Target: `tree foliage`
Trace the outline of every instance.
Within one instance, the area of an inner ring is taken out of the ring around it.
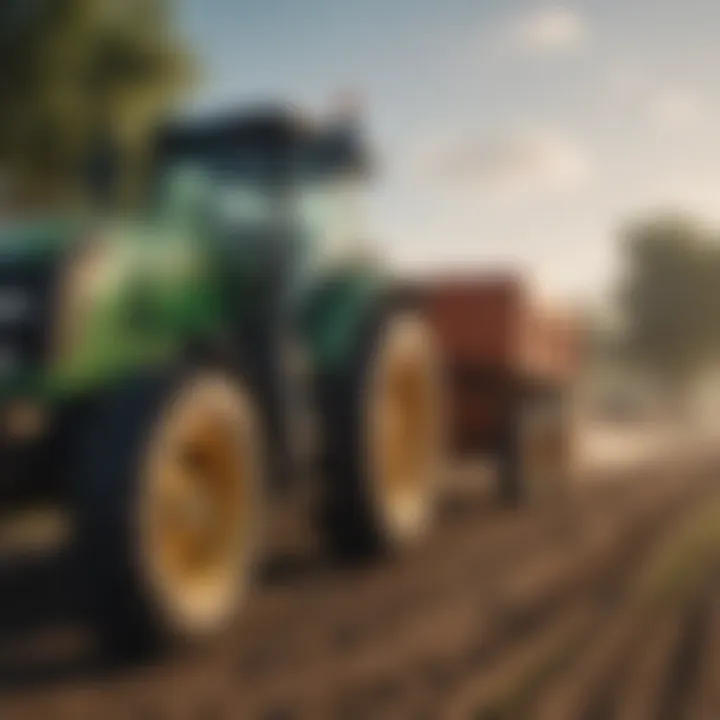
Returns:
[[[80,189],[81,167],[101,141],[117,147],[130,173],[154,124],[177,98],[192,77],[192,63],[189,53],[173,31],[168,5],[164,0],[4,0],[0,5],[0,160],[24,200],[67,202]]]
[[[720,246],[710,232],[692,220],[678,215],[663,215],[634,223],[624,232],[623,242],[625,275],[620,290],[620,305],[624,326],[622,340],[623,350],[632,361],[664,382],[676,385],[689,381],[697,374],[720,360]]]

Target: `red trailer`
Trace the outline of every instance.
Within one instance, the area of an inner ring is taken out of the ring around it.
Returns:
[[[418,283],[417,289],[427,317],[434,327],[446,366],[452,444],[457,454],[464,455],[492,452],[498,461],[499,490],[507,502],[517,502],[531,495],[559,489],[569,474],[572,443],[572,395],[581,357],[581,336],[579,323],[573,315],[542,304],[527,283],[519,276],[480,274],[436,277]]]

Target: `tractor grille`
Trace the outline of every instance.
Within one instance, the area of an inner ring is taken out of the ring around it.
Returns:
[[[0,259],[0,384],[15,377],[36,371],[41,367],[49,352],[49,330],[48,323],[53,314],[51,306],[53,290],[54,262],[35,257],[7,260]]]

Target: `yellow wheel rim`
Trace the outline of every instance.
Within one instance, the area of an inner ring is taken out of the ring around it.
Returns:
[[[142,531],[140,552],[159,602],[177,625],[192,629],[205,629],[230,618],[243,592],[248,566],[254,554],[260,457],[254,409],[246,393],[227,377],[209,374],[194,379],[180,390],[163,415],[150,442],[146,467],[146,491],[141,498]]]
[[[419,534],[426,524],[431,507],[443,444],[440,377],[436,351],[431,333],[421,318],[408,314],[397,316],[388,326],[377,358],[369,399],[369,458],[373,491],[389,531],[401,540]]]

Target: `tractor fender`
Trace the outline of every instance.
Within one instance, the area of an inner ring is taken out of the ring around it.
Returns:
[[[322,284],[315,288],[303,309],[300,325],[302,339],[312,365],[319,374],[332,374],[349,362],[362,339],[366,327],[379,310],[390,302],[393,294],[390,282],[386,278],[373,274],[357,273],[340,275],[325,279]]]

